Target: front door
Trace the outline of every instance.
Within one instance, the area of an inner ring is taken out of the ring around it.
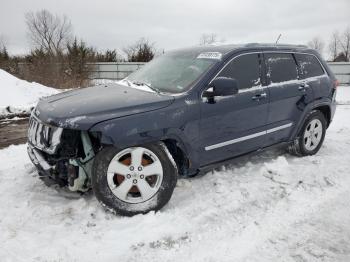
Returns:
[[[226,97],[214,97],[214,103],[209,103],[206,99],[202,98],[201,107],[200,136],[200,147],[201,165],[207,164],[223,160],[258,149],[264,144],[265,132],[264,133],[268,111],[268,103],[269,95],[267,90],[262,84],[262,55],[259,53],[252,53],[238,55],[225,65],[216,77],[229,77],[237,80],[239,93],[235,95]]]

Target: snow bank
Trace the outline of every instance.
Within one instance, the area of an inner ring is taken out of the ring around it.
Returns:
[[[104,211],[91,193],[83,196],[68,194],[64,191],[46,187],[39,179],[36,171],[27,156],[25,145],[12,146],[0,151],[0,261],[221,261],[350,261],[350,178],[349,174],[350,166],[350,106],[338,106],[335,118],[327,132],[325,143],[317,155],[303,158],[294,157],[279,151],[268,151],[259,155],[238,160],[234,165],[227,166],[198,178],[180,180],[169,203],[161,212],[135,216],[130,218],[115,216]]]
[[[17,78],[3,70],[0,69],[0,116],[12,114],[29,113],[31,108],[36,104],[41,97],[49,96],[58,93],[59,91],[53,88],[50,88],[37,83],[31,83]]]

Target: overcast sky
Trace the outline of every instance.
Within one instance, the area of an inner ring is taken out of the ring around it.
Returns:
[[[30,48],[30,43],[27,38],[24,14],[29,11],[37,11],[41,9],[46,9],[55,14],[66,15],[71,19],[75,35],[101,50],[108,49],[122,48],[134,42],[142,36],[155,43],[157,48],[167,50],[187,46],[198,45],[200,36],[204,33],[216,33],[220,39],[228,43],[264,42],[274,42],[279,34],[283,33],[280,42],[285,43],[306,44],[313,36],[320,36],[327,42],[333,30],[343,31],[350,23],[350,0],[215,0],[210,1],[198,0],[98,0],[94,1],[82,0],[0,0],[0,34],[5,40],[11,54],[19,54],[27,52]]]

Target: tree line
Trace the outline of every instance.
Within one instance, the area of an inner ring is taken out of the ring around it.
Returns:
[[[350,25],[342,32],[334,31],[331,35],[327,44],[321,37],[317,36],[312,39],[312,40],[308,42],[308,46],[315,49],[322,54],[328,51],[329,56],[328,57],[328,61],[339,62],[350,62]]]
[[[90,63],[97,62],[116,62],[120,61],[139,62],[147,62],[153,59],[156,52],[155,45],[144,38],[141,38],[135,43],[122,49],[127,56],[123,56],[115,49],[102,52],[91,46],[81,39],[73,35],[73,28],[70,19],[66,16],[55,15],[46,10],[42,10],[37,12],[30,12],[25,15],[25,19],[28,38],[33,45],[29,54],[13,56],[9,55],[4,39],[0,39],[0,68],[1,68],[27,81],[36,82],[49,86],[60,88],[82,87],[89,85],[89,77]]]

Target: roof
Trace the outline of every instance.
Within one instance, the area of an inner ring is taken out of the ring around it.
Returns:
[[[217,44],[201,46],[196,46],[174,50],[174,52],[182,52],[180,53],[187,52],[195,53],[208,52],[220,52],[224,56],[230,54],[235,51],[254,49],[269,50],[285,50],[283,51],[289,50],[298,51],[303,50],[303,51],[307,50],[311,50],[307,46],[303,45],[281,44],[269,43],[248,43],[246,44],[225,44],[219,45]]]

